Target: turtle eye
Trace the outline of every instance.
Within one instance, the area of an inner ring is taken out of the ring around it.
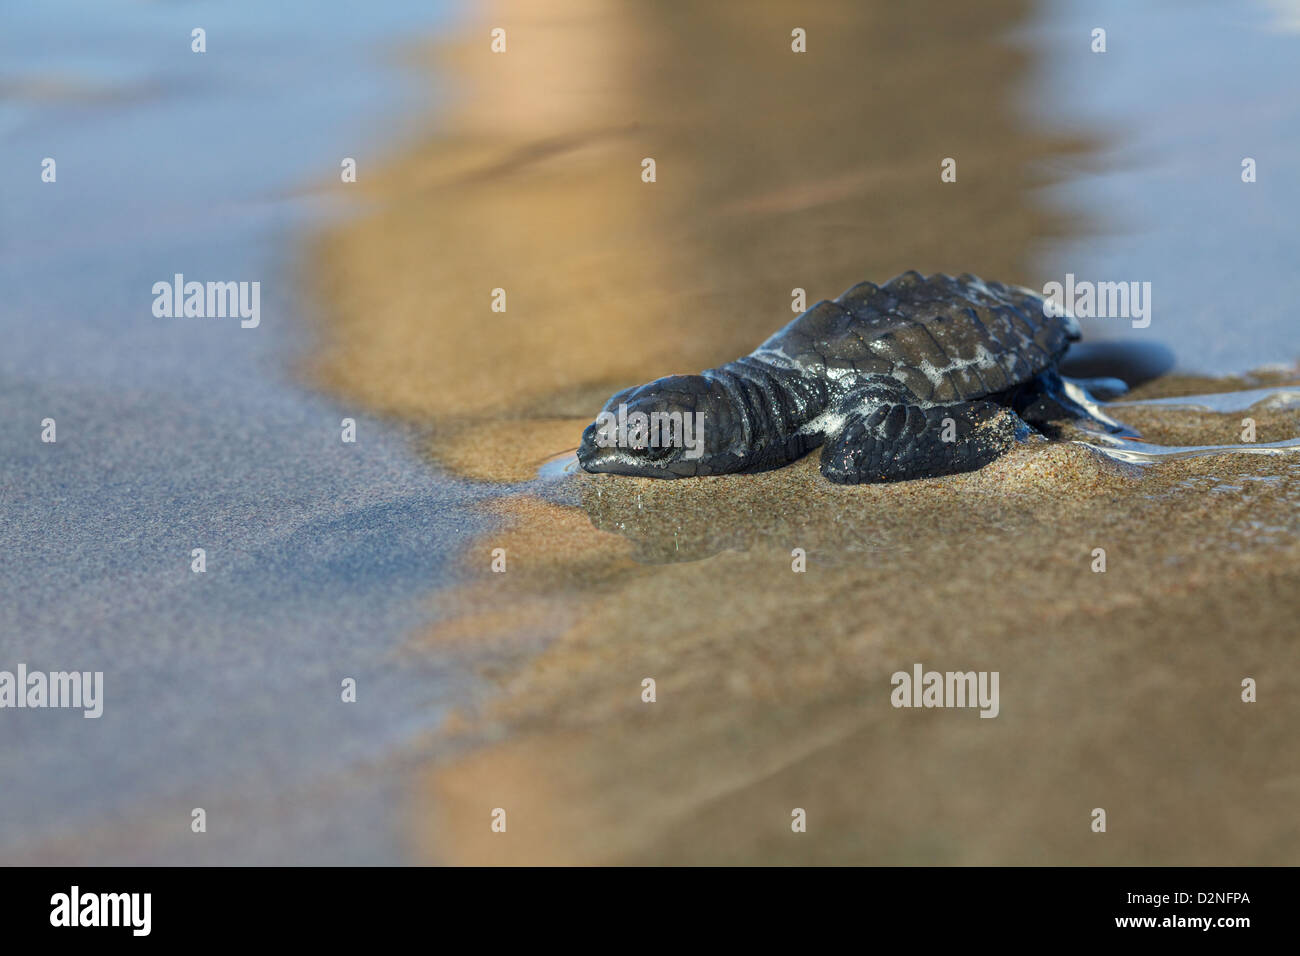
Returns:
[[[671,444],[665,445],[650,445],[643,450],[644,456],[648,459],[658,461],[665,460],[671,458],[676,448]]]

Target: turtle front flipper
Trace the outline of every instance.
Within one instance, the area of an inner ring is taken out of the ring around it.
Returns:
[[[821,471],[828,480],[842,484],[887,482],[939,476],[978,469],[1030,437],[1032,430],[1011,410],[989,401],[932,405],[904,402],[880,402],[870,395],[864,398],[853,392],[843,401],[843,425],[827,442],[822,450]]]

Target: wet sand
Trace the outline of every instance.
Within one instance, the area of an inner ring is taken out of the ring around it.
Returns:
[[[577,0],[536,13],[521,3],[497,4],[431,60],[463,81],[460,100],[435,137],[365,185],[375,212],[322,238],[314,257],[325,343],[310,372],[339,395],[431,429],[430,454],[454,472],[486,481],[530,482],[483,507],[505,524],[459,556],[460,586],[439,598],[441,625],[409,642],[410,656],[471,661],[500,688],[495,699],[446,721],[435,760],[409,798],[411,839],[428,860],[476,863],[1295,863],[1300,847],[1293,817],[1300,781],[1294,605],[1300,578],[1300,467],[1295,456],[1224,455],[1133,467],[1068,441],[1029,445],[974,474],[884,486],[835,487],[819,477],[815,456],[775,473],[670,482],[583,475],[531,482],[541,462],[576,445],[579,432],[614,388],[734,359],[788,319],[793,286],[813,300],[907,269],[973,273],[1030,285],[1033,241],[1091,226],[1037,206],[1032,186],[1085,160],[1086,142],[1044,138],[1018,120],[1011,105],[1028,72],[1028,54],[1002,39],[1026,15],[1025,5],[829,5],[793,15],[776,3],[673,12]],[[889,677],[918,663],[929,669],[999,671],[1002,709],[994,720],[967,709],[894,709]],[[1216,445],[1240,440],[1241,417],[1146,407],[1121,415],[1153,440]],[[1258,408],[1258,442],[1300,435],[1296,409]],[[1182,378],[1149,383],[1135,397],[1213,392],[1223,384]],[[487,29],[506,26],[510,52],[489,54]],[[809,54],[789,52],[791,27],[808,29]],[[940,183],[939,161],[958,157],[958,183]],[[658,159],[658,182],[640,182],[643,156]],[[490,312],[492,289],[507,289],[507,312]],[[792,809],[807,810],[808,833],[791,832]],[[490,831],[492,809],[507,810],[507,833]],[[1240,700],[1245,677],[1258,681],[1258,703]],[[1095,807],[1107,809],[1107,833],[1089,829]],[[490,570],[494,548],[505,548],[507,572]],[[656,681],[657,701],[642,702],[643,679]],[[792,550],[806,552],[807,571],[792,571]]]
[[[841,488],[821,481],[812,458],[777,473],[682,482],[578,476],[582,511],[529,496],[498,504],[512,526],[464,557],[472,573],[453,618],[426,640],[431,649],[500,648],[502,697],[460,730],[499,743],[430,774],[428,800],[441,820],[428,839],[452,859],[481,862],[1283,863],[1295,860],[1297,674],[1292,613],[1300,572],[1296,527],[1300,465],[1294,457],[1220,456],[1139,468],[1113,462],[1078,444],[1055,443],[1022,450],[974,474],[898,485]],[[997,670],[1001,674],[1002,712],[990,721],[970,711],[900,710],[890,706],[890,675],[917,662],[938,670]],[[513,826],[508,842],[487,831],[486,812],[506,806]],[[788,828],[791,808],[803,806],[818,825],[798,838]],[[1087,829],[1092,808],[1107,808],[1111,832],[1098,836]],[[1257,705],[1239,700],[1244,676],[1268,691]],[[487,571],[488,548],[506,548],[508,573]],[[655,678],[658,701],[641,702],[641,680]],[[806,550],[808,571],[792,572],[792,549]],[[1106,572],[1094,572],[1094,548],[1106,549]]]

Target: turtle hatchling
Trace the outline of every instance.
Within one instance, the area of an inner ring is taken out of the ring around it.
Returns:
[[[756,472],[784,466],[821,446],[821,471],[830,482],[852,484],[927,478],[978,469],[1055,421],[1091,416],[1067,391],[1056,367],[1080,331],[1074,319],[1031,290],[969,276],[923,275],[910,270],[880,285],[863,281],[832,301],[819,301],[748,355],[696,375],[673,375],[615,393],[584,433],[576,456],[586,471],[648,477],[673,478]]]

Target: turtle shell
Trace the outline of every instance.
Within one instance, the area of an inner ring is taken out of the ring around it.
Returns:
[[[757,353],[772,353],[812,374],[822,375],[849,387],[868,376],[889,375],[902,382],[922,401],[944,403],[977,399],[1024,383],[1056,364],[1079,333],[1073,318],[1045,308],[1043,298],[1030,290],[982,280],[967,273],[957,277],[940,274],[925,277],[911,270],[880,285],[863,281],[834,300],[817,303],[762,345]]]

